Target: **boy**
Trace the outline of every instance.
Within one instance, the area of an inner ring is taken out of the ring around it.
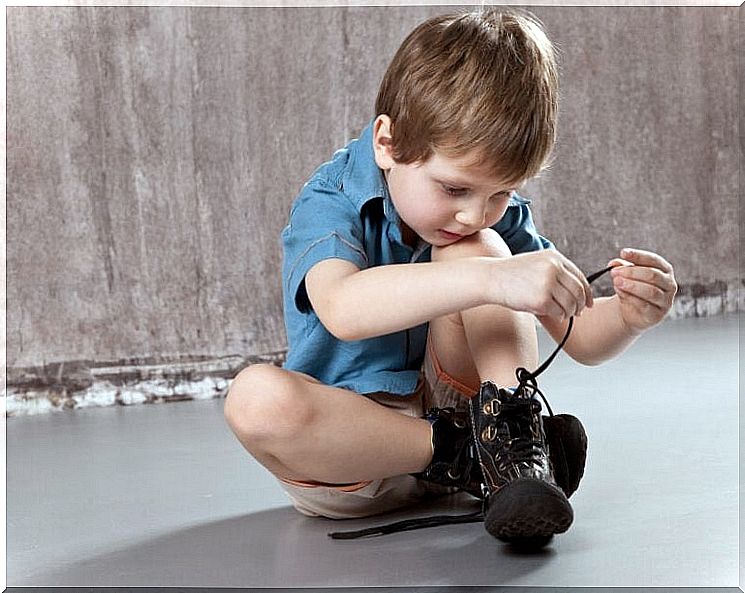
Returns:
[[[626,249],[611,263],[615,295],[594,300],[584,274],[535,230],[528,202],[515,191],[544,167],[555,139],[558,85],[553,49],[538,23],[524,14],[503,10],[433,17],[415,29],[402,44],[383,78],[376,104],[376,117],[356,139],[315,172],[293,205],[288,225],[282,233],[284,308],[289,350],[284,369],[258,364],[241,371],[232,383],[225,405],[226,420],[244,447],[279,479],[300,513],[333,518],[360,517],[397,509],[443,487],[464,490],[488,501],[487,529],[500,539],[548,538],[569,528],[573,516],[567,497],[576,487],[559,480],[532,384],[514,380],[517,367],[537,367],[536,317],[557,342],[562,338],[572,315],[577,317],[565,350],[583,364],[597,364],[620,353],[648,328],[662,321],[677,290],[671,265],[655,253]],[[574,468],[576,482],[583,468]]]

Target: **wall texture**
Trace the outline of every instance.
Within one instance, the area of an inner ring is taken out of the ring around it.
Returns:
[[[281,308],[279,235],[292,201],[311,171],[367,124],[384,69],[404,36],[425,17],[451,10],[442,6],[409,7],[263,8],[180,8],[9,7],[7,11],[7,344],[8,414],[101,403],[126,403],[219,394],[236,369],[252,359],[279,359],[285,346]],[[706,315],[741,309],[738,231],[739,169],[743,163],[738,57],[744,50],[737,8],[534,8],[561,52],[562,90],[560,133],[554,166],[527,187],[542,232],[587,273],[597,270],[626,245],[659,251],[674,264],[681,289],[674,315]]]

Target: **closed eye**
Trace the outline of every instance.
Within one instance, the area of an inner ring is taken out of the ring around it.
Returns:
[[[443,190],[447,195],[454,196],[461,196],[465,194],[468,190],[465,188],[455,187],[444,185],[442,185]]]
[[[449,196],[455,197],[462,196],[468,193],[471,189],[465,187],[461,187],[453,186],[445,184],[441,184],[443,192]],[[490,199],[499,199],[510,198],[514,194],[514,190],[509,190],[507,191],[499,192],[491,196]]]

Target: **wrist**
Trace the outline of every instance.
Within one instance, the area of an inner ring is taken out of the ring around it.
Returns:
[[[615,303],[615,308],[618,321],[623,333],[629,341],[632,341],[639,337],[645,330],[631,325],[627,322],[623,314],[620,299],[617,294],[613,296]]]
[[[504,295],[506,294],[504,278],[502,271],[503,259],[491,257],[474,257],[471,262],[473,271],[472,275],[473,279],[473,285],[477,287],[480,304],[493,304],[504,305]]]

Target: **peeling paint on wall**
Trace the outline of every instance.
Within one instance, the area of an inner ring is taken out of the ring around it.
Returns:
[[[126,406],[130,405],[216,398],[223,397],[227,392],[231,380],[243,367],[260,362],[279,365],[284,361],[284,352],[246,358],[236,357],[166,364],[94,364],[82,361],[46,365],[40,368],[8,369],[8,381],[6,399],[6,416],[10,417],[84,408],[118,405]]]
[[[745,310],[745,281],[728,284],[718,281],[707,285],[697,284],[681,287],[676,297],[673,309],[670,314],[670,318],[699,317],[708,317],[737,312]]]
[[[78,392],[67,391],[33,390],[23,391],[9,388],[6,402],[6,413],[8,417],[72,409],[118,405],[124,406],[137,404],[217,398],[225,395],[229,384],[229,379],[206,377],[197,381],[183,381],[178,383],[162,380],[145,381],[123,386],[117,386],[107,381],[97,381],[89,387]]]

